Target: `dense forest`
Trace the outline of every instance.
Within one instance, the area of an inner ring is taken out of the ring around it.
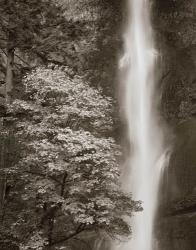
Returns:
[[[131,229],[123,218],[141,209],[140,202],[133,201],[130,194],[121,192],[119,177],[120,173],[121,149],[114,135],[115,111],[116,101],[110,87],[108,72],[114,71],[113,67],[108,67],[107,60],[104,56],[105,52],[112,54],[115,46],[110,42],[112,34],[109,16],[112,12],[111,3],[99,1],[57,1],[33,0],[5,1],[1,0],[0,4],[1,20],[1,35],[0,39],[1,53],[1,158],[0,209],[0,249],[80,249],[91,249],[95,241],[95,235],[99,235],[96,240],[108,237],[117,238],[121,236],[126,237],[130,235]],[[113,18],[113,23],[117,23],[118,13]]]
[[[118,102],[118,59],[123,49],[122,28],[126,20],[125,1],[109,0],[0,0],[0,211],[0,250],[45,250],[50,249],[79,250],[98,249],[105,250],[109,248],[110,240],[128,239],[133,231],[125,219],[142,210],[141,202],[133,200],[131,194],[122,191],[120,182],[121,164],[123,157],[122,141],[126,140]],[[195,184],[196,172],[196,158],[195,154],[196,142],[196,81],[195,70],[196,36],[195,32],[196,4],[194,0],[154,0],[152,6],[152,20],[158,50],[162,56],[159,62],[158,77],[159,85],[162,90],[161,111],[170,128],[172,136],[168,136],[172,149],[171,161],[162,181],[160,193],[162,198],[159,205],[156,235],[162,250],[193,250],[196,245],[195,235],[196,231],[196,188]]]

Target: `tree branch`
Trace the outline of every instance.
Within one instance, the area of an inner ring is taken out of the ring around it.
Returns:
[[[28,66],[31,67],[29,66],[31,65],[26,62],[16,54],[15,55],[18,59],[19,57],[19,61],[20,60]],[[7,53],[1,48],[0,48],[4,55],[7,57]],[[18,65],[15,61],[14,64],[18,69],[19,67],[19,63]]]
[[[16,54],[15,55],[16,57],[25,64],[29,67],[31,67],[31,65],[25,61],[19,56]]]
[[[25,172],[30,174],[35,175],[41,176],[46,178],[47,177],[58,183],[59,185],[63,185],[63,183],[54,177],[52,176],[48,176],[44,174],[30,171],[25,171]]]
[[[63,178],[61,190],[61,196],[65,195],[64,194],[65,187],[66,179],[68,175],[67,172],[65,172]]]
[[[50,245],[51,246],[62,243],[65,241],[67,241],[73,238],[78,235],[82,232],[86,230],[85,228],[80,229],[80,226],[82,225],[80,225],[77,230],[66,237],[63,238],[52,242]]]
[[[7,54],[1,47],[1,50],[3,53],[4,54],[7,56]]]
[[[35,50],[33,50],[33,53],[37,55],[39,57],[40,57],[43,62],[47,63],[51,63],[61,66],[65,66],[65,63],[62,63],[53,59],[48,59],[47,56]]]

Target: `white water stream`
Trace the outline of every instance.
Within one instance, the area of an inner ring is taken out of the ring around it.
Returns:
[[[160,124],[160,118],[158,112],[158,99],[159,94],[156,87],[155,74],[156,51],[154,48],[153,34],[150,19],[150,13],[149,0],[128,0],[128,8],[129,18],[124,38],[125,46],[125,53],[120,62],[121,72],[121,84],[124,84],[124,94],[122,104],[124,109],[128,127],[128,137],[131,146],[124,173],[123,181],[126,191],[132,192],[134,200],[142,200],[143,212],[135,214],[131,222],[133,232],[131,241],[121,245],[118,250],[157,250],[153,234],[154,224],[158,197],[158,193],[160,180],[167,158],[164,142],[164,135],[163,130]]]

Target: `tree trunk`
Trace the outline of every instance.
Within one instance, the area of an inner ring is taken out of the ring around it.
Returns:
[[[4,211],[4,201],[5,197],[6,181],[6,177],[4,173],[3,172],[5,165],[5,158],[4,160],[5,149],[4,140],[1,136],[1,145],[0,149],[2,151],[0,152],[1,154],[0,161],[1,159],[0,164],[0,219],[2,223]]]
[[[5,89],[5,93],[6,101],[9,102],[11,101],[11,92],[13,89],[13,74],[14,58],[14,49],[12,48],[8,48],[7,51],[7,61],[6,74]]]

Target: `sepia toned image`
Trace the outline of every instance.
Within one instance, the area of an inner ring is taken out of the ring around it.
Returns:
[[[196,0],[190,0],[0,0],[0,250],[196,250]]]

